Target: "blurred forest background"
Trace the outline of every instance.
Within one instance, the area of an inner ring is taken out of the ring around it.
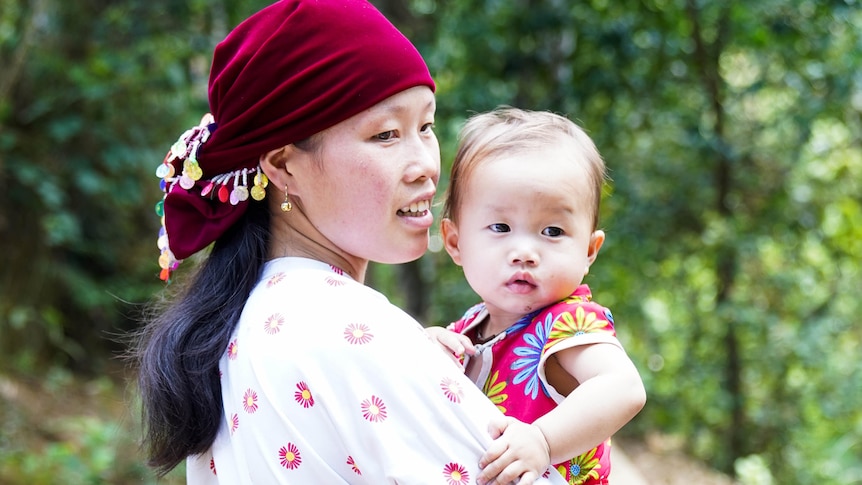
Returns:
[[[645,409],[620,435],[643,442],[658,437],[745,484],[862,484],[862,128],[862,6],[858,0],[532,0],[374,0],[419,47],[438,82],[438,130],[446,174],[461,123],[469,114],[504,104],[563,113],[588,129],[611,169],[601,223],[609,237],[588,279],[598,300],[614,310],[620,337],[643,375],[650,399]],[[0,0],[0,428],[0,483],[153,483],[135,447],[139,432],[134,388],[128,385],[121,336],[137,327],[141,306],[159,293],[156,202],[161,198],[154,171],[172,142],[207,111],[206,86],[212,48],[232,27],[269,2],[262,0]],[[396,267],[373,266],[370,281],[427,325],[452,321],[477,299],[436,241],[418,262]]]

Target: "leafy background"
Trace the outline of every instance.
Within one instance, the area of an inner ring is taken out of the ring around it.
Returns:
[[[600,221],[609,238],[588,279],[598,300],[614,310],[621,338],[645,379],[650,400],[644,410],[620,435],[638,441],[658,435],[682,444],[692,456],[747,483],[813,483],[842,485],[862,483],[862,271],[862,9],[858,0],[764,0],[757,2],[701,0],[535,1],[523,0],[373,1],[420,47],[438,83],[438,132],[446,173],[461,122],[470,114],[504,104],[563,113],[587,128],[612,170]],[[159,293],[154,205],[159,196],[154,170],[172,141],[206,111],[206,84],[212,48],[234,25],[269,2],[258,0],[78,0],[1,0],[0,5],[0,361],[0,482],[12,483],[107,483],[154,482],[140,462],[135,391],[122,361],[123,335],[136,328],[141,305]],[[373,266],[369,281],[426,324],[444,324],[477,299],[436,242],[418,262],[393,267]]]

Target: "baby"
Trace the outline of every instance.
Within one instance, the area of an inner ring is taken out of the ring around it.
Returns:
[[[505,414],[531,426],[509,426],[487,451],[479,465],[506,463],[505,467],[517,467],[522,483],[534,479],[551,463],[572,484],[606,484],[610,470],[610,436],[629,421],[644,407],[646,395],[639,373],[617,339],[611,311],[593,302],[589,286],[582,284],[606,237],[597,227],[601,193],[605,178],[605,165],[592,140],[575,123],[554,113],[501,108],[472,117],[462,130],[446,196],[441,229],[446,250],[456,264],[462,267],[467,281],[483,301],[446,328],[428,327],[428,334],[463,364],[467,374]]]

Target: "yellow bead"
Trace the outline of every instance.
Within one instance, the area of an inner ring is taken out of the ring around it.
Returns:
[[[160,257],[159,258],[159,264],[162,269],[168,269],[170,266],[171,261],[170,260],[170,253],[166,252],[161,253]]]
[[[259,185],[256,185],[251,188],[251,197],[255,200],[259,201],[264,199],[266,194],[264,189]]]
[[[190,178],[195,181],[199,180],[202,176],[202,170],[199,165],[194,159],[189,159],[184,162],[184,174]]]

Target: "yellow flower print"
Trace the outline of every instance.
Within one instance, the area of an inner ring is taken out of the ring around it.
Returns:
[[[563,477],[567,478],[570,484],[575,485],[579,485],[584,483],[590,479],[598,480],[600,478],[598,470],[602,468],[597,457],[595,448],[588,452],[577,457],[566,463],[557,466],[557,470]]]
[[[567,304],[582,303],[586,303],[592,300],[589,296],[582,296],[573,294],[563,299],[563,303]]]
[[[491,376],[490,376],[483,387],[483,392],[500,411],[505,414],[507,409],[502,405],[507,399],[509,395],[501,393],[505,390],[506,384],[505,380],[497,383],[499,376],[499,371],[497,371]]]
[[[595,312],[591,312],[587,313],[583,306],[577,306],[574,316],[571,312],[565,312],[560,315],[555,322],[549,336],[547,347],[554,341],[593,332],[607,332],[611,334],[612,330],[608,329],[609,322],[603,318],[599,318]]]

